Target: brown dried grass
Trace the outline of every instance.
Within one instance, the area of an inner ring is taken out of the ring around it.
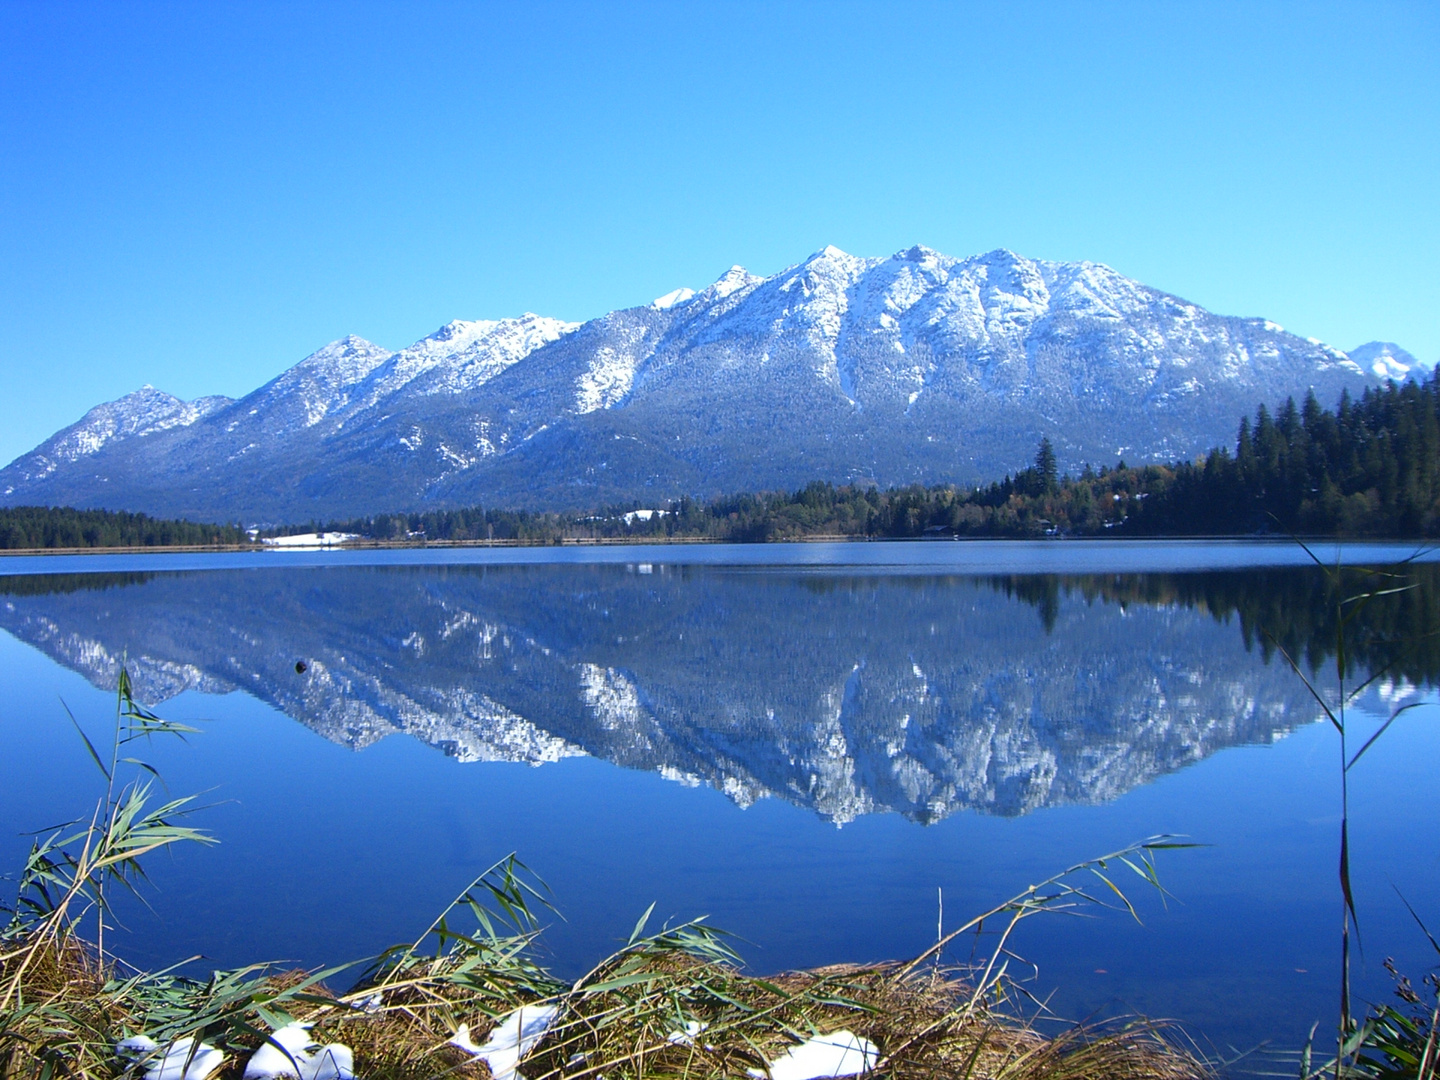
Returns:
[[[875,1076],[903,1080],[1204,1080],[1211,1074],[1205,1064],[1147,1022],[1099,1032],[1076,1028],[1048,1038],[995,1003],[975,1007],[972,988],[951,973],[902,965],[834,966],[764,979],[746,975],[732,965],[665,952],[607,961],[591,984],[603,984],[624,964],[631,982],[592,993],[574,990],[551,999],[563,1012],[521,1068],[528,1080],[742,1078],[800,1038],[845,1028],[876,1043],[884,1057]],[[422,970],[384,992],[382,1004],[369,1012],[353,1006],[370,992],[365,987],[339,998],[312,986],[305,1007],[291,1010],[296,1019],[314,1023],[319,1042],[344,1042],[355,1051],[357,1074],[366,1080],[437,1080],[442,1077],[486,1079],[489,1068],[447,1042],[461,1022],[483,1043],[499,1002],[458,988],[441,969],[434,978]],[[24,992],[29,1018],[6,1029],[0,1048],[0,1076],[7,1080],[121,1077],[124,1065],[110,1054],[115,1041],[144,1022],[111,993],[115,972],[101,970],[91,950],[72,940],[35,959],[26,974]],[[259,1036],[239,1031],[222,1040],[234,1054],[216,1080],[237,1080]],[[58,1016],[74,1019],[62,1061],[29,1052],[55,1037]],[[687,1017],[708,1025],[693,1045],[676,1045],[666,1039]],[[303,982],[306,973],[292,972],[266,978],[269,993],[287,992]]]

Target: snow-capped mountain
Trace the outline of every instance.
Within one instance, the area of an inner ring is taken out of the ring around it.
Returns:
[[[1349,355],[1352,360],[1377,377],[1402,381],[1424,370],[1418,359],[1395,343],[1372,341],[1349,351]]]
[[[207,396],[187,402],[147,385],[115,401],[101,404],[91,409],[76,423],[62,430],[5,469],[6,482],[0,490],[8,489],[17,481],[22,484],[42,481],[61,469],[125,440],[144,437],[192,424],[232,403],[232,399],[222,396]]]
[[[528,313],[517,319],[469,322],[457,320],[395,355],[367,381],[361,395],[366,405],[373,405],[393,393],[407,387],[422,395],[472,391],[537,349],[574,330],[578,325]]]
[[[1096,264],[1035,261],[1003,250],[959,260],[919,246],[885,258],[859,258],[830,247],[767,279],[734,266],[706,289],[676,289],[654,301],[577,325],[530,314],[502,321],[454,322],[395,354],[353,336],[334,342],[240,401],[173,402],[164,419],[131,422],[136,394],[98,409],[0,472],[0,501],[122,508],[211,519],[302,520],[439,504],[590,506],[618,500],[796,486],[814,479],[890,484],[986,481],[1025,465],[1042,435],[1050,437],[1063,465],[1188,457],[1232,440],[1240,416],[1313,390],[1323,402],[1411,373],[1415,359],[1396,346],[1373,342],[1350,355],[1262,320],[1219,316]],[[116,432],[134,430],[145,438],[104,436],[103,412]]]
[[[288,433],[313,427],[328,416],[342,413],[350,402],[352,389],[392,355],[390,351],[356,336],[351,335],[331,343],[309,356],[249,396],[227,421],[224,429],[227,434],[243,429],[247,432],[264,432],[272,438],[283,438]]]

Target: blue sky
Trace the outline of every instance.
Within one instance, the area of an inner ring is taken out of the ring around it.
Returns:
[[[399,348],[453,318],[505,317],[527,310],[578,320],[712,280],[734,263],[770,274],[831,243],[857,254],[884,255],[919,242],[959,256],[1001,247],[1048,259],[1092,259],[1222,313],[1264,316],[1345,349],[1374,338],[1394,340],[1431,363],[1440,353],[1440,4],[1416,3],[987,3],[60,4],[0,2],[0,396],[7,404],[0,459],[7,462],[96,404],[149,383],[182,396],[247,393],[329,340],[350,332]]]

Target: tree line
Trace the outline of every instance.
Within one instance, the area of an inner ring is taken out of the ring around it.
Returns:
[[[155,519],[144,514],[98,510],[80,510],[64,507],[22,507],[0,508],[0,549],[214,546],[245,544],[249,540],[244,530],[234,525],[217,525],[178,520]]]
[[[1199,532],[1245,533],[1268,528],[1315,535],[1426,537],[1440,535],[1440,374],[1437,370],[1428,380],[1368,390],[1358,402],[1345,393],[1334,411],[1322,408],[1311,393],[1298,409],[1291,398],[1273,418],[1262,404],[1253,421],[1241,420],[1234,453],[1215,448],[1201,461],[1175,466],[1160,498],[1144,506],[1133,526],[1136,532],[1193,534]]]
[[[333,530],[381,541],[512,541],[546,543],[588,539],[694,539],[749,543],[819,536],[891,538],[1302,534],[1312,536],[1422,538],[1440,536],[1440,377],[1439,371],[1426,380],[1370,389],[1357,401],[1345,393],[1335,409],[1325,409],[1310,393],[1299,407],[1291,398],[1273,416],[1265,406],[1240,422],[1234,450],[1219,446],[1197,461],[1163,465],[1082,467],[1078,475],[1059,475],[1054,447],[1042,438],[1032,465],[987,486],[915,485],[882,490],[875,487],[814,482],[794,491],[743,493],[703,501],[687,497],[647,507],[631,502],[584,514],[471,507],[382,514],[268,530],[264,535]],[[0,548],[195,545],[245,543],[240,528],[160,520],[133,514],[51,508],[0,509]]]

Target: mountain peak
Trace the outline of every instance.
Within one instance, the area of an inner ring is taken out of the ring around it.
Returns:
[[[1031,261],[1009,249],[1000,247],[973,257],[970,261],[988,264],[1004,264],[1011,265]],[[1076,263],[1075,266],[1085,266],[1091,264],[1083,263]]]
[[[352,334],[331,342],[308,356],[279,377],[275,383],[287,386],[297,379],[313,379],[337,385],[348,385],[359,381],[391,355],[391,351],[356,335]]]
[[[711,299],[722,299],[748,286],[759,283],[763,279],[751,274],[743,267],[737,264],[733,266],[723,274],[703,292]]]
[[[447,344],[462,340],[473,339],[483,335],[499,324],[495,321],[481,320],[476,321],[456,319],[445,324],[411,348],[415,348],[424,342],[433,342]]]
[[[897,254],[893,257],[898,260],[917,263],[931,263],[943,257],[939,252],[924,245],[917,244]]]
[[[6,469],[17,468],[26,481],[41,480],[55,472],[61,466],[96,453],[109,444],[191,425],[233,402],[224,396],[201,397],[189,402],[147,384],[113,401],[103,403],[88,410],[80,420],[57,433],[30,453],[19,458]]]
[[[421,353],[431,356],[451,355],[490,339],[537,328],[553,328],[559,333],[564,333],[578,325],[527,311],[518,317],[493,320],[451,320],[433,333],[401,351],[403,353]]]
[[[1393,342],[1371,341],[1348,351],[1348,357],[1362,368],[1380,378],[1402,381],[1408,377],[1413,377],[1424,365],[1409,352]]]
[[[388,356],[391,351],[354,334],[350,334],[328,343],[303,359],[299,364],[324,364],[334,358],[370,355]]]
[[[373,375],[361,399],[368,406],[413,384],[425,394],[452,393],[473,389],[538,348],[574,331],[579,325],[525,311],[520,317],[495,320],[452,320],[434,333],[391,356]]]
[[[854,256],[833,245],[828,245],[808,258],[801,266],[806,267],[833,267],[850,274],[858,274],[884,260]]]
[[[694,290],[682,287],[671,291],[655,299],[650,306],[660,310],[664,310],[688,301],[695,296]]]

